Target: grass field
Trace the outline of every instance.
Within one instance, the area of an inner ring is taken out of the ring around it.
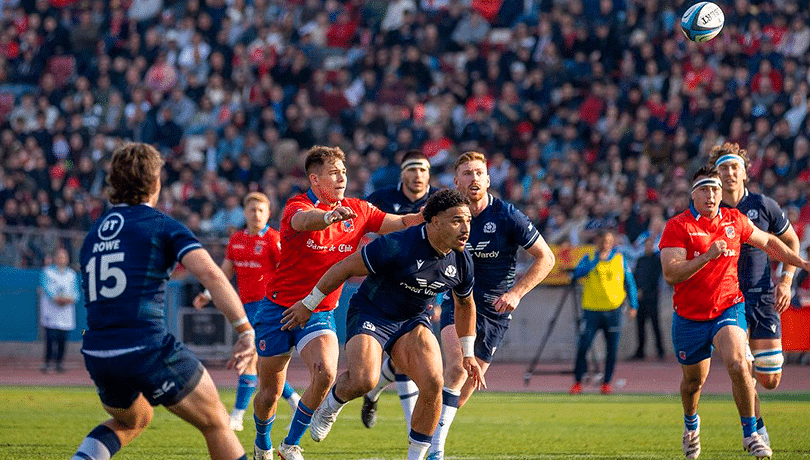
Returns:
[[[615,395],[611,396],[511,393],[478,393],[458,414],[448,441],[447,459],[681,459],[682,413],[677,395]],[[1,387],[0,392],[0,460],[68,459],[87,432],[106,417],[92,388],[53,388]],[[405,427],[396,394],[386,392],[381,399],[377,426],[372,430],[365,429],[360,422],[358,401],[351,402],[344,410],[327,440],[316,445],[306,433],[302,445],[307,460],[346,459],[403,459],[407,448]],[[177,460],[208,459],[202,436],[191,427],[161,408],[156,410],[153,423],[140,437],[113,458],[120,460],[160,459]],[[810,459],[810,394],[765,395],[766,420],[772,440],[775,459]],[[742,451],[739,421],[730,396],[705,396],[701,402],[703,459],[743,459],[749,457]],[[290,415],[289,407],[282,400],[274,427],[273,442],[278,445],[285,434]],[[252,423],[246,423],[246,430],[238,434],[244,446],[252,451],[253,433]],[[223,391],[222,396],[226,406],[231,407],[234,391]],[[253,420],[250,410],[245,420]]]

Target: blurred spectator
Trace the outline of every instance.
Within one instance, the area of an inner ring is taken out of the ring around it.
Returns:
[[[66,349],[67,334],[76,327],[75,312],[75,305],[79,298],[79,276],[74,270],[68,267],[69,261],[68,253],[65,249],[59,248],[53,254],[53,263],[42,270],[40,281],[40,323],[45,330],[46,342],[44,362],[41,371],[46,374],[53,369],[60,373],[64,372],[63,361]]]

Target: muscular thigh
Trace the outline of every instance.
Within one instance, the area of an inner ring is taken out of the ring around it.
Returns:
[[[404,370],[407,375],[417,382],[428,378],[441,379],[442,369],[441,352],[435,336],[429,328],[423,325],[419,325],[401,337],[394,343],[390,353],[398,369]]]

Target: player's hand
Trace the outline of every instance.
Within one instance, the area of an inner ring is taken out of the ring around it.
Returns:
[[[629,317],[632,319],[636,318],[637,314],[637,309],[631,308],[629,308],[628,313]]]
[[[724,240],[717,240],[712,244],[707,252],[707,254],[711,261],[719,257],[725,253],[727,249],[727,242]]]
[[[480,367],[475,357],[462,357],[463,363],[463,368],[467,371],[468,377],[472,380],[473,388],[477,390],[482,389],[486,389],[486,384],[483,372]]]
[[[789,306],[792,295],[791,290],[791,283],[781,282],[781,281],[775,286],[774,305],[774,310],[778,313],[783,313]]]
[[[228,369],[235,369],[240,376],[246,371],[256,351],[255,346],[255,333],[251,334],[246,334],[239,337],[233,348],[232,355],[227,364]]]
[[[521,299],[518,295],[508,291],[500,296],[493,305],[497,312],[502,314],[511,312],[516,309]]]
[[[281,321],[283,324],[281,330],[290,330],[299,327],[305,326],[311,317],[312,313],[300,300],[289,308],[285,310]]]
[[[199,293],[193,300],[192,304],[195,309],[201,309],[207,305],[210,301],[211,299],[203,293]]]
[[[342,221],[350,219],[356,217],[357,215],[350,207],[342,206],[338,206],[330,211],[330,222],[333,223]]]

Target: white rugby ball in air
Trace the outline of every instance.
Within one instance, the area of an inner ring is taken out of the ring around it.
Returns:
[[[695,4],[688,9],[684,14],[681,21],[681,27],[684,34],[689,40],[700,43],[710,40],[719,34],[723,27],[724,23],[724,14],[721,8],[713,2],[702,1]]]

